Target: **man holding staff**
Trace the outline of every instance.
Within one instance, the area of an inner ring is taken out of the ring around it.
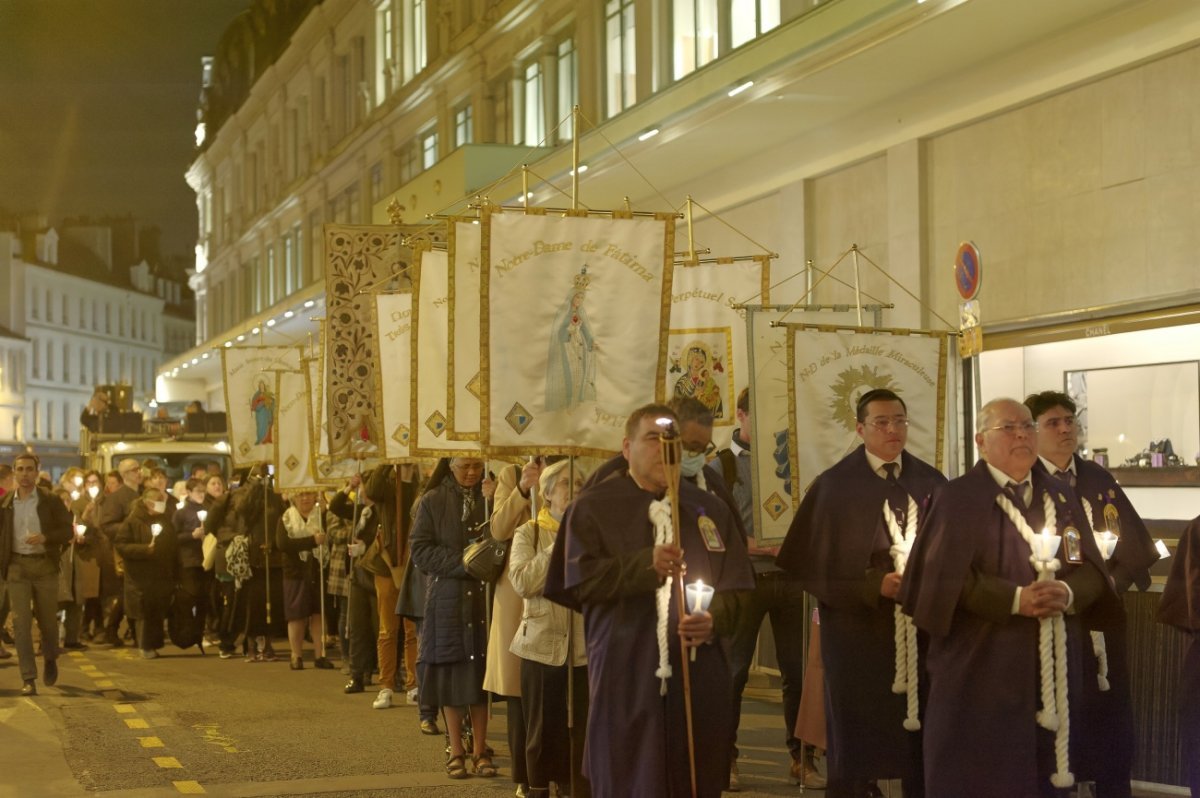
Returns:
[[[669,408],[654,404],[641,407],[627,419],[622,449],[630,468],[627,476],[607,480],[586,489],[569,508],[554,548],[544,596],[584,614],[588,654],[590,707],[584,768],[595,796],[684,796],[692,794],[686,702],[691,700],[696,795],[717,797],[728,781],[728,752],[732,737],[730,668],[720,639],[728,636],[736,619],[737,591],[753,588],[753,577],[743,541],[727,505],[684,480],[679,486],[679,544],[672,543],[672,508],[663,499],[668,493],[668,476],[664,466],[659,418],[676,422]],[[658,595],[661,585],[676,583],[681,571],[688,586],[700,580],[717,590],[709,610],[680,615],[674,592],[663,602]],[[690,666],[690,695],[685,695],[680,640],[696,655]]]

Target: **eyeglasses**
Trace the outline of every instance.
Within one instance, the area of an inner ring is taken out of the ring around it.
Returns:
[[[685,445],[683,447],[683,453],[691,455],[698,455],[711,456],[716,450],[716,445],[710,441],[704,448],[699,450],[690,448]]]
[[[908,428],[911,422],[906,418],[894,418],[892,419],[882,418],[869,421],[866,425],[878,431],[882,432],[891,428],[900,431]]]
[[[1040,427],[1046,427],[1052,429],[1073,429],[1077,427],[1079,422],[1077,416],[1070,416],[1051,418],[1038,423]]]
[[[1035,422],[1026,422],[1019,424],[1010,423],[987,428],[983,432],[1000,431],[1005,435],[1011,437],[1015,437],[1018,433],[1031,434],[1037,430],[1038,426]]]

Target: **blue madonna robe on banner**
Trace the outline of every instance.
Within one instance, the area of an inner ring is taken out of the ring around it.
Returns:
[[[894,570],[889,550],[891,541],[883,520],[884,501],[906,513],[909,495],[922,508],[931,492],[947,480],[937,469],[903,451],[898,486],[874,473],[862,445],[817,477],[805,495],[775,562],[783,569],[796,575],[803,587],[820,601],[822,659],[827,687],[828,760],[830,786],[887,778],[919,778],[921,773],[920,733],[905,730],[906,697],[892,692],[895,671],[894,602],[879,595],[883,575]]]
[[[676,595],[671,597],[667,644],[673,672],[665,698],[659,692],[655,594],[659,581],[652,565],[654,537],[648,509],[656,496],[638,487],[630,477],[616,477],[584,490],[568,510],[553,550],[544,595],[552,601],[582,611],[585,621],[590,699],[584,766],[594,797],[659,798],[690,795],[690,785]],[[717,798],[728,781],[728,753],[732,742],[732,681],[724,640],[737,616],[737,591],[753,589],[754,577],[745,548],[729,509],[719,500],[683,480],[680,489],[681,545],[687,567],[686,583],[701,579],[717,591],[710,608],[718,638],[711,644],[701,645],[690,668],[698,795]],[[707,537],[701,532],[701,523],[711,530]]]
[[[995,500],[1001,489],[982,460],[975,467],[936,492],[909,559],[900,595],[903,608],[930,637],[925,662],[930,687],[923,723],[926,794],[940,798],[1022,798],[1057,794],[1048,779],[1054,770],[1053,733],[1036,725],[1039,696],[1038,620],[1010,613],[1015,589],[1036,579],[1029,546]],[[1032,472],[1033,501],[1024,515],[1035,533],[1045,525],[1043,497],[1048,491],[1054,502],[1059,530],[1072,523],[1081,533],[1083,564],[1069,565],[1061,553],[1057,579],[1068,583],[1074,595],[1074,613],[1065,616],[1071,662],[1068,667],[1071,729],[1078,732],[1080,616],[1093,628],[1109,628],[1121,607],[1104,573],[1104,563],[1070,486],[1038,469]]]

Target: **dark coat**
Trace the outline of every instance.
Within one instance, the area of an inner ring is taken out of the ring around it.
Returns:
[[[473,488],[475,503],[471,516],[464,522],[462,518],[463,500],[453,476],[447,476],[443,482],[425,494],[418,504],[411,540],[412,559],[416,566],[431,577],[425,598],[425,614],[420,635],[418,661],[429,664],[448,664],[485,656],[487,636],[484,584],[468,576],[462,565],[462,553],[469,541],[478,534],[473,530],[486,519],[485,506],[479,486]]]
[[[315,585],[320,578],[318,561],[313,551],[316,547],[312,537],[302,537],[294,538],[290,536],[281,514],[276,528],[274,545],[282,554],[283,579],[305,581]],[[329,512],[318,506],[312,512],[322,513],[321,529],[327,531],[329,527]],[[302,559],[301,554],[307,552],[310,556]]]
[[[1179,720],[1184,762],[1189,764],[1186,776],[1193,795],[1200,795],[1200,516],[1181,534],[1169,577],[1164,588],[1158,616],[1160,622],[1177,628],[1191,639],[1183,664],[1179,690]]]
[[[115,542],[116,551],[122,557],[125,567],[125,610],[134,620],[147,618],[145,606],[152,602],[157,606],[157,613],[152,612],[150,617],[160,617],[165,610],[175,581],[176,536],[167,514],[152,516],[144,502],[136,502],[127,519],[119,527]],[[155,522],[163,527],[157,538],[153,535],[152,526]]]
[[[189,499],[185,500],[184,507],[175,512],[172,518],[172,524],[176,531],[177,553],[178,565],[182,568],[194,567],[198,568],[203,566],[203,544],[202,539],[197,539],[192,536],[193,531],[202,526],[197,512],[206,509],[203,504],[198,504]]]
[[[46,537],[46,557],[53,560],[57,567],[63,546],[69,543],[73,535],[71,514],[60,499],[44,488],[36,487],[37,495],[37,513],[42,534]],[[6,579],[10,562],[13,556],[14,514],[13,501],[16,494],[16,489],[0,498],[0,579]]]

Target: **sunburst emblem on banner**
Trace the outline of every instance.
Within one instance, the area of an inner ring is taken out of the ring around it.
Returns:
[[[522,434],[532,421],[532,415],[519,403],[515,403],[505,418],[510,425],[518,434]]]
[[[832,394],[829,404],[832,417],[846,429],[853,432],[856,428],[856,406],[859,398],[868,391],[878,389],[896,390],[896,385],[891,374],[879,367],[863,366],[847,368],[838,375],[837,381],[830,386]]]
[[[425,422],[426,426],[436,437],[440,437],[446,429],[446,417],[439,411],[435,411]]]
[[[244,456],[248,455],[252,447],[244,441],[239,445],[239,453]]]
[[[300,461],[293,455],[289,455],[287,459],[284,464],[288,469],[290,471],[295,471],[298,467],[300,465]]]

